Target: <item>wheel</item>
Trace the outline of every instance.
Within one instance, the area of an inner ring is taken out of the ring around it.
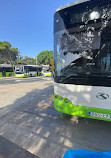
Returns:
[[[9,73],[9,77],[13,76],[11,75],[13,74]]]

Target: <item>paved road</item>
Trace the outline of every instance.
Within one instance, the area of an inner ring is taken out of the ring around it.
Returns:
[[[109,122],[94,120],[73,117],[64,115],[58,112],[54,109],[54,105],[52,96],[54,95],[53,81],[48,81],[44,80],[44,82],[33,82],[17,84],[5,85],[1,85],[0,94],[0,107],[1,105],[0,112],[0,135],[24,149],[37,156],[41,158],[62,158],[65,151],[71,149],[81,149],[97,151],[102,151],[111,150],[111,123]]]
[[[0,136],[0,158],[40,158],[32,154],[26,150],[22,148],[14,143],[13,143],[7,139],[2,136]]]
[[[47,81],[50,80],[54,80],[50,77],[33,77],[29,78],[3,78],[1,79],[0,77],[0,85],[6,84],[4,85],[10,84],[14,84],[23,83],[27,83],[30,82],[28,83],[33,82],[40,82],[41,80],[41,82],[45,80]]]

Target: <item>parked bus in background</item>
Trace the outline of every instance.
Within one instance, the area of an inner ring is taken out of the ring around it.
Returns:
[[[14,76],[14,73],[12,68],[11,65],[7,64],[0,64],[0,77],[7,77]]]
[[[28,77],[41,76],[42,74],[42,67],[37,65],[17,65],[15,68],[15,73],[16,77]]]
[[[54,76],[54,59],[50,59],[50,69],[52,73],[53,78]]]
[[[42,65],[42,75],[45,77],[50,77],[51,76],[51,72],[50,67],[49,65]]]
[[[55,95],[54,100],[56,110],[60,111],[60,112],[72,115],[89,118],[102,120],[111,121],[111,0],[80,0],[72,3],[59,8],[55,13],[54,18],[54,60],[55,68],[54,66],[55,72],[54,79],[55,83],[54,88]]]

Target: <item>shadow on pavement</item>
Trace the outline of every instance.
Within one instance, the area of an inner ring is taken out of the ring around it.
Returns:
[[[13,143],[7,139],[2,136],[0,136],[0,158],[40,158],[30,153],[24,149]]]
[[[73,116],[68,116],[60,113],[55,110],[53,100],[50,96],[54,94],[53,85],[47,85],[48,87],[41,90],[37,89],[31,92],[27,93],[27,95],[15,101],[15,103],[9,106],[4,109],[0,109],[3,112],[5,112],[0,122],[0,134],[11,141],[24,148],[30,152],[40,157],[45,158],[62,158],[65,151],[71,149],[80,149],[87,150],[102,151],[111,149],[111,135],[110,137],[111,129],[111,123],[102,121],[79,118],[79,119]]]

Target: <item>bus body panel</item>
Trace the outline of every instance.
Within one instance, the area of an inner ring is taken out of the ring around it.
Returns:
[[[96,107],[106,109],[111,109],[111,89],[108,87],[91,86],[78,85],[66,84],[55,83],[54,88],[54,90],[56,94],[65,97],[63,98],[68,98],[72,103],[73,104],[83,106],[92,107]]]
[[[88,86],[78,85],[62,84],[54,83],[54,87],[55,97],[54,96],[55,109],[61,112],[72,115],[83,117],[98,119],[103,120],[111,121],[111,92],[109,88],[107,87]]]

